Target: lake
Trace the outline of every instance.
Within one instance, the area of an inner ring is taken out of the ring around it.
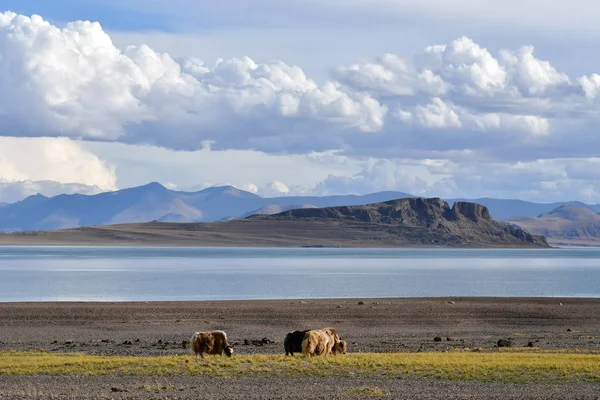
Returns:
[[[332,298],[488,296],[600,297],[600,249],[584,248],[519,250],[511,249],[362,249],[306,248],[290,249],[262,248],[62,247],[0,247],[0,302],[29,301],[129,301]]]

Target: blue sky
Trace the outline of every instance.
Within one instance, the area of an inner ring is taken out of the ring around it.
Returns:
[[[596,19],[600,3],[590,0],[506,0],[498,3],[475,0],[254,0],[223,0],[216,2],[185,0],[3,0],[0,12],[7,10],[27,16],[38,13],[50,26],[35,20],[0,17],[0,85],[9,95],[1,97],[0,202],[3,182],[52,182],[52,190],[78,190],[82,185],[107,190],[158,181],[182,189],[229,183],[263,194],[338,194],[396,190],[420,195],[456,197],[507,197],[534,200],[581,200],[600,203],[597,126],[600,122],[600,54],[596,49],[600,34]],[[23,162],[19,152],[33,147],[41,154],[35,166]],[[103,31],[84,24],[60,31],[68,21],[99,21]]]
[[[141,9],[121,7],[116,4],[110,4],[106,2],[90,0],[54,0],[50,1],[44,0],[4,0],[1,6],[3,10],[10,10],[17,13],[27,15],[37,14],[59,25],[69,21],[84,20],[98,21],[107,29],[125,31],[139,31],[150,30],[173,31],[174,29],[171,23],[158,14],[145,12]]]

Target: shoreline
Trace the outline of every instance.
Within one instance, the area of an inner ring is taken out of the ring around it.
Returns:
[[[26,300],[8,301],[0,300],[0,308],[4,305],[79,305],[85,304],[96,305],[100,305],[104,304],[109,305],[161,305],[195,303],[203,304],[212,303],[272,303],[309,301],[314,302],[327,302],[390,301],[454,301],[458,300],[465,301],[496,302],[502,303],[538,301],[543,302],[550,300],[565,301],[573,300],[580,301],[600,301],[600,296],[596,297],[576,296],[428,296],[400,297],[394,296],[392,297],[310,297],[276,298],[236,299],[221,299],[199,300],[191,299],[169,300],[31,300],[33,301]]]

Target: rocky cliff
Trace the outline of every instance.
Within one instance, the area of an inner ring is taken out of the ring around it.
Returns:
[[[353,224],[360,224],[365,228],[375,225],[387,229],[390,234],[413,244],[474,247],[523,245],[537,247],[549,247],[543,236],[534,236],[516,227],[492,219],[487,208],[478,204],[466,202],[456,202],[453,207],[439,198],[407,198],[368,205],[289,210],[278,214],[263,216],[253,216],[248,219],[266,221],[306,221]]]

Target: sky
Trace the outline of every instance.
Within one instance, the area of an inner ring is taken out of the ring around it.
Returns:
[[[553,1],[409,0],[272,0],[203,2],[188,0],[4,0],[0,6],[0,202],[15,202],[31,194],[95,193],[157,182],[177,190],[198,190],[215,185],[231,185],[265,196],[355,194],[392,190],[428,197],[499,197],[544,202],[574,200],[600,204],[600,138],[599,134],[600,55],[596,50],[600,29],[594,17],[600,12],[600,3],[590,0]]]

